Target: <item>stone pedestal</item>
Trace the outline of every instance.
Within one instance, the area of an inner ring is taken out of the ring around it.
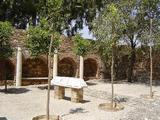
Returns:
[[[83,100],[83,89],[73,89],[72,87],[71,92],[71,101],[76,103],[84,101]]]
[[[65,94],[65,88],[60,86],[54,86],[54,98],[57,99],[63,99]]]
[[[83,100],[83,89],[79,89],[79,99],[81,103]]]

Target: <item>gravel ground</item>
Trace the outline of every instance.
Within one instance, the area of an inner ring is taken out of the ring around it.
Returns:
[[[121,111],[115,112],[109,112],[103,111],[98,109],[98,105],[101,103],[109,102],[110,96],[111,87],[110,83],[105,83],[102,81],[89,81],[89,86],[84,91],[84,103],[74,103],[70,102],[70,93],[71,93],[70,89],[66,89],[66,96],[65,100],[58,100],[54,99],[54,90],[51,90],[50,110],[51,114],[55,113],[60,115],[65,120],[160,120],[160,99],[151,100],[141,99],[140,95],[148,93],[149,87],[145,85],[139,84],[129,84],[125,83],[121,84],[115,84],[115,92],[116,94],[115,101],[120,102],[124,105],[125,109]],[[43,88],[44,84],[43,86],[27,86],[18,88],[11,86],[9,88],[9,93],[5,94],[2,89],[4,88],[0,86],[0,120],[31,120],[34,116],[41,115],[45,114],[46,106],[46,100],[47,90]],[[160,95],[160,86],[152,87],[156,91],[155,95]]]

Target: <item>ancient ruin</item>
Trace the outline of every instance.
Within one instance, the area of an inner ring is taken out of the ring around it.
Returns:
[[[8,82],[12,84],[16,79],[16,64],[18,47],[23,50],[21,50],[22,54],[22,74],[20,71],[20,73],[22,77],[22,84],[25,85],[34,84],[47,83],[47,77],[46,79],[48,73],[47,64],[47,56],[45,55],[40,56],[36,58],[32,58],[29,54],[29,52],[25,46],[26,31],[24,30],[15,30],[13,35],[12,38],[12,45],[14,49],[15,47],[15,53],[13,57],[5,61],[0,60],[0,80],[4,80],[7,77]],[[58,76],[74,77],[78,77],[79,75],[79,64],[80,60],[78,55],[77,57],[73,52],[72,48],[73,44],[73,41],[69,38],[67,38],[63,36],[61,45],[58,51]],[[86,80],[93,79],[97,79],[110,78],[110,68],[109,66],[105,66],[103,61],[98,54],[93,52],[89,54],[84,57],[84,79]],[[145,57],[141,54],[136,56],[138,58],[137,59],[134,70],[134,80],[141,82],[147,82],[149,79],[149,58]],[[124,57],[120,58],[116,64],[116,72],[117,80],[122,80],[126,79],[127,75],[128,63],[127,56],[122,56]],[[153,84],[159,83],[160,70],[159,63],[160,56],[155,52],[153,56],[154,65],[153,66],[153,75],[154,79]],[[52,61],[52,65],[53,67],[53,63]]]

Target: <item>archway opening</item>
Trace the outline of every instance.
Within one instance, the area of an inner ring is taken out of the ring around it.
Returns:
[[[27,59],[24,61],[22,69],[23,69],[23,77],[47,77],[48,75],[48,69],[47,65],[42,59],[38,58],[30,59],[31,58]]]
[[[0,80],[14,80],[15,67],[13,63],[9,60],[0,60]]]
[[[59,61],[58,66],[58,75],[61,76],[71,77],[75,77],[76,73],[76,65],[75,61],[71,58],[63,58],[63,59]]]
[[[97,74],[97,67],[98,69],[97,61],[91,58],[89,58],[85,60],[84,63],[84,78],[87,79],[91,78],[95,78]]]

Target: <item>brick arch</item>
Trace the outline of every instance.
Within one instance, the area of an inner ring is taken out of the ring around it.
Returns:
[[[75,61],[71,58],[69,57],[65,57],[67,58],[63,58],[63,59],[59,61],[58,66],[58,74],[59,76],[74,77],[76,76],[76,70],[77,66]]]
[[[98,69],[98,64],[96,60],[92,58],[87,58],[89,59],[84,60],[84,78],[88,79],[91,78],[96,78],[97,73]]]
[[[22,66],[23,71],[22,69],[23,73],[22,72],[23,76],[24,77],[44,77],[48,76],[48,68],[46,63],[43,59],[39,58],[30,58],[26,59],[23,63],[23,68]]]
[[[15,66],[12,62],[12,61],[8,59],[9,60],[0,60],[0,80],[4,80],[5,79],[10,80],[14,80]]]

